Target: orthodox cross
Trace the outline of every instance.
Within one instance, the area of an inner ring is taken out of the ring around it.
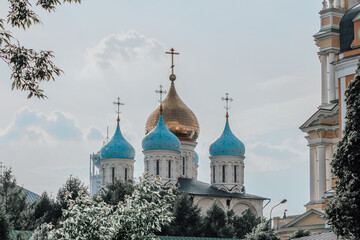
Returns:
[[[162,98],[162,95],[167,93],[167,91],[165,90],[163,90],[163,86],[161,84],[159,87],[159,90],[154,91],[159,94],[160,98],[159,96],[160,108],[160,112],[162,115],[162,109],[163,111],[162,106],[162,100],[163,102]]]
[[[226,118],[227,120],[229,116],[228,112],[229,108],[230,110],[229,101],[231,102],[234,100],[231,98],[229,98],[229,93],[226,93],[224,98],[223,96],[221,99],[223,101],[225,101],[225,107],[224,107],[226,110]]]
[[[121,114],[120,110],[120,106],[125,104],[120,102],[120,97],[117,98],[118,101],[117,102],[113,102],[114,105],[117,105],[118,109],[116,112],[118,115],[117,121],[119,124],[120,118],[120,112]]]
[[[174,73],[174,66],[175,68],[174,61],[174,55],[179,55],[179,53],[178,52],[174,52],[176,51],[172,48],[171,47],[170,52],[166,52],[166,54],[171,54],[172,66],[171,64],[172,74],[170,75],[170,79],[173,83],[176,79],[176,77]]]

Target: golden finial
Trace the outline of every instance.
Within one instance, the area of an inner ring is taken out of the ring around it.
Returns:
[[[172,48],[171,47],[170,52],[166,52],[166,54],[171,54],[172,63],[171,67],[172,71],[172,73],[169,77],[169,79],[170,79],[172,83],[176,80],[176,75],[174,73],[174,66],[175,68],[174,61],[174,55],[179,55],[179,53],[175,52],[176,51]]]
[[[120,110],[120,106],[125,104],[120,102],[120,97],[118,97],[117,100],[117,102],[113,102],[114,105],[117,105],[118,109],[116,112],[118,115],[117,121],[119,124],[120,120],[120,112],[121,114]]]
[[[159,87],[159,90],[154,91],[160,95],[158,96],[160,96],[158,101],[160,102],[160,114],[162,115],[163,110],[162,105],[162,100],[163,102],[162,95],[167,93],[167,91],[165,90],[163,90],[163,86],[161,84]]]
[[[231,98],[229,98],[229,93],[226,93],[225,95],[225,99],[223,96],[221,99],[223,101],[225,101],[225,107],[224,107],[226,110],[226,119],[230,118],[229,117],[228,110],[230,109],[229,102],[229,101],[231,102],[234,100]]]

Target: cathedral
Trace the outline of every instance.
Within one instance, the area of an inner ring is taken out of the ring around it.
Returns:
[[[328,202],[332,200],[335,186],[336,178],[332,175],[330,162],[331,163],[337,144],[342,137],[342,133],[345,125],[346,106],[345,101],[345,92],[350,82],[354,79],[360,55],[360,0],[324,0],[322,3],[322,8],[319,13],[320,17],[320,31],[314,35],[315,42],[319,49],[318,56],[320,61],[321,77],[321,102],[317,109],[299,129],[306,134],[309,150],[309,201],[306,205],[306,212],[303,214],[285,218],[279,218],[274,219],[274,226],[278,228],[278,232],[282,239],[287,239],[295,229],[306,229],[312,232],[322,232],[328,227],[324,219],[324,211]]]
[[[244,182],[245,154],[245,146],[233,133],[230,127],[229,110],[229,102],[233,100],[227,94],[223,99],[226,105],[225,125],[221,136],[209,146],[210,164],[209,168],[211,184],[198,181],[199,158],[195,150],[200,127],[196,116],[182,100],[177,93],[175,85],[176,76],[174,72],[174,55],[179,55],[172,49],[166,54],[171,54],[172,60],[172,72],[169,78],[171,82],[170,88],[167,93],[162,87],[156,91],[160,96],[160,105],[149,116],[146,122],[145,135],[142,141],[142,146],[144,158],[144,172],[147,172],[150,179],[160,177],[163,186],[167,188],[177,188],[182,192],[187,192],[201,209],[203,215],[214,202],[224,210],[233,210],[236,214],[241,215],[243,211],[249,208],[258,216],[263,216],[263,201],[269,199],[246,193]],[[122,134],[120,124],[120,119],[118,115],[116,130],[111,140],[106,142],[99,152],[90,155],[90,192],[94,194],[103,189],[117,179],[124,181],[134,179],[135,150]],[[121,104],[119,97],[117,102],[114,102],[119,108]],[[164,100],[162,100],[163,94],[167,94]]]

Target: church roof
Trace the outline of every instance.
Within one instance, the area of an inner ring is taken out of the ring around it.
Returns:
[[[250,199],[267,200],[270,198],[266,198],[254,195],[249,194],[231,193],[219,190],[218,189],[211,186],[210,184],[196,180],[192,179],[183,178],[179,178],[178,181],[179,186],[178,187],[179,191],[185,192],[192,195],[210,196],[213,197],[229,197],[233,198]]]
[[[244,156],[245,152],[245,147],[243,143],[233,134],[230,128],[228,119],[227,118],[225,127],[223,132],[221,136],[213,143],[211,145],[209,149],[210,155],[213,156],[229,155],[234,156]]]
[[[123,136],[120,129],[119,122],[120,121],[118,121],[115,134],[114,135],[112,139],[104,146],[102,148],[100,151],[101,153],[101,159],[118,158],[130,159],[134,159],[135,155],[135,150],[126,140]]]
[[[22,187],[18,186],[19,187],[20,187],[22,192],[26,197],[26,202],[30,204],[36,201],[40,196],[37,194],[33,192]]]
[[[179,140],[166,126],[163,119],[163,115],[160,115],[158,123],[155,129],[151,131],[148,135],[146,135],[142,142],[142,146],[144,151],[149,150],[171,150],[180,151],[180,144],[181,144]]]
[[[360,13],[360,4],[357,4],[346,12],[343,17],[340,23],[340,51],[342,52],[347,51],[352,49],[351,45],[354,39],[354,23],[353,21],[356,16]]]
[[[166,127],[180,139],[180,141],[185,141],[194,142],[198,137],[200,129],[199,127],[199,123],[195,115],[191,110],[181,99],[178,95],[176,91],[174,83],[171,83],[170,89],[165,99],[162,103],[163,112],[164,120]],[[160,113],[160,106],[152,112],[148,118],[146,124],[146,134],[153,130],[157,125]]]

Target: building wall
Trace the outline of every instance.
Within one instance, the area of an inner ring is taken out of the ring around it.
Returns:
[[[193,198],[194,203],[198,205],[201,209],[201,215],[205,215],[207,210],[211,207],[214,202],[222,209],[225,211],[231,210],[232,209],[237,215],[241,215],[243,211],[244,211],[249,208],[250,208],[255,215],[259,216],[263,216],[263,200],[251,199],[226,198],[216,197],[193,195],[194,199]],[[228,206],[228,200],[230,200]]]
[[[101,159],[100,162],[100,167],[99,172],[100,170],[101,186],[105,187],[110,184],[116,179],[124,181],[126,180],[133,179],[134,177],[134,164],[135,160],[131,159],[119,159],[112,158],[108,159]],[[127,179],[125,179],[125,169],[127,169]],[[113,170],[114,172],[114,180],[113,177]]]

